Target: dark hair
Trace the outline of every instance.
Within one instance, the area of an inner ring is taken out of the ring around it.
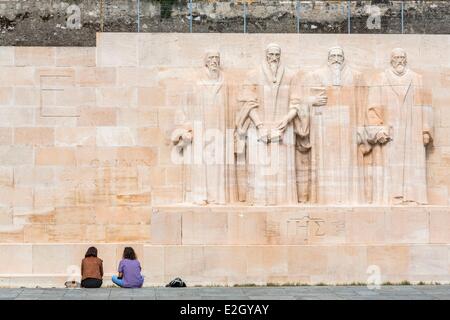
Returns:
[[[125,247],[124,250],[123,255],[123,259],[136,260],[137,258],[137,257],[133,248],[131,247]]]
[[[97,252],[98,254],[97,248],[93,247],[89,247],[85,255],[86,259],[88,257],[97,257]]]

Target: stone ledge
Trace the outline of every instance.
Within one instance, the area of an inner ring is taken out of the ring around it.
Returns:
[[[381,282],[399,283],[405,281],[416,283],[421,281],[426,282],[450,283],[450,244],[440,245],[415,244],[363,245],[193,245],[156,245],[134,244],[146,278],[145,286],[163,286],[175,277],[181,277],[190,285],[229,285],[256,284],[260,285],[275,284],[343,284],[367,282],[371,272],[379,270]],[[61,287],[67,279],[67,273],[78,275],[67,268],[79,265],[88,246],[84,244],[33,244],[25,245],[1,244],[1,249],[4,254],[0,258],[0,286],[8,286],[12,287],[44,285]],[[116,272],[124,244],[95,244],[99,250],[99,257],[103,259],[105,272],[105,286],[108,282],[110,276]]]
[[[450,224],[450,207],[446,206],[385,207],[365,206],[341,206],[337,207],[315,206],[276,206],[272,207],[254,206],[208,206],[168,205],[166,206],[148,206],[127,210],[111,208],[97,212],[90,208],[63,208],[43,214],[19,215],[14,216],[14,220],[24,225],[8,225],[0,228],[0,243],[142,243],[160,245],[294,245],[319,244],[406,244],[410,243],[423,244],[450,244],[450,234],[447,229]]]
[[[450,223],[450,207],[446,206],[385,207],[367,206],[341,206],[337,207],[317,206],[275,206],[271,207],[255,206],[196,206],[173,205],[169,206],[152,206],[151,244],[198,245],[235,245],[239,244],[248,245],[273,245],[332,244],[361,244],[426,243],[445,244],[450,243],[450,235],[447,227]]]

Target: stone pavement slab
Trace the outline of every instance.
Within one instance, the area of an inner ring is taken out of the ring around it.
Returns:
[[[135,289],[110,288],[88,289],[25,288],[0,288],[0,300],[131,300],[450,300],[450,285],[423,286],[415,285],[407,285],[405,286],[383,286],[378,290],[371,290],[364,286],[309,286],[287,287],[204,287],[172,288],[158,287]]]

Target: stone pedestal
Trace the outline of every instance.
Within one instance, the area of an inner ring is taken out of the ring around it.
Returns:
[[[309,206],[254,207],[232,206],[201,207],[177,205],[149,207],[146,213],[148,224],[137,224],[134,228],[142,228],[141,235],[133,234],[130,229],[124,228],[135,238],[121,238],[119,231],[112,240],[117,242],[86,240],[83,233],[69,241],[45,241],[39,242],[29,237],[26,243],[4,243],[0,245],[1,250],[0,263],[3,267],[0,276],[0,283],[4,286],[62,286],[71,274],[76,274],[85,251],[91,245],[95,245],[104,261],[106,285],[118,265],[124,246],[130,245],[134,247],[141,262],[146,279],[145,286],[163,285],[175,277],[181,277],[190,285],[283,284],[316,284],[321,283],[338,284],[367,282],[373,270],[379,270],[381,282],[450,282],[450,234],[448,230],[450,214],[447,207],[432,206],[422,207],[331,207]],[[57,224],[27,225],[31,229],[36,228],[34,234],[51,228],[66,230],[74,227],[61,221]],[[87,224],[78,224],[77,229],[87,228]],[[16,234],[11,236],[11,241],[17,241],[17,229]]]

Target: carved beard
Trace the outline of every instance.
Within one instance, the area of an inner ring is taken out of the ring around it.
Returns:
[[[272,73],[273,79],[273,83],[276,83],[277,80],[276,79],[278,69],[279,65],[279,61],[275,61],[270,61],[268,62],[270,69]]]
[[[341,85],[341,76],[343,67],[343,63],[341,63],[337,61],[334,61],[330,63],[329,66],[331,70],[333,78],[333,85],[337,86]]]
[[[406,70],[406,63],[402,62],[393,62],[392,65],[394,73],[400,76],[404,74]]]
[[[220,70],[218,66],[214,65],[208,65],[207,68],[207,73],[209,77],[209,78],[214,79],[218,79],[219,77]]]

